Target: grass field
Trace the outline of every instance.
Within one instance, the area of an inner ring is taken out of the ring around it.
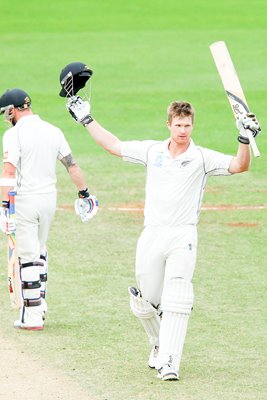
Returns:
[[[165,383],[158,381],[146,365],[149,347],[141,327],[129,310],[127,286],[134,284],[134,258],[137,238],[142,229],[142,212],[111,212],[110,208],[143,203],[145,171],[141,166],[129,165],[107,154],[90,139],[82,127],[75,124],[67,114],[64,99],[59,97],[59,73],[66,64],[73,61],[83,61],[94,69],[92,104],[93,116],[122,139],[165,139],[168,134],[165,123],[167,106],[173,99],[184,99],[193,103],[196,110],[196,120],[193,138],[197,144],[231,154],[235,153],[237,145],[234,120],[209,50],[209,45],[216,40],[226,40],[248,101],[262,125],[262,134],[257,141],[263,157],[252,160],[250,172],[238,176],[209,179],[203,205],[256,206],[267,204],[266,111],[267,22],[265,1],[231,0],[207,2],[194,0],[183,2],[177,0],[133,1],[113,0],[97,2],[82,0],[56,0],[43,3],[30,0],[26,3],[16,0],[1,5],[0,44],[0,92],[13,87],[19,87],[31,93],[34,111],[63,130],[72,148],[75,158],[84,170],[91,190],[99,198],[101,210],[89,224],[82,224],[69,208],[77,194],[63,167],[58,165],[58,209],[49,238],[49,310],[46,330],[38,333],[17,332],[11,327],[16,314],[10,310],[6,285],[5,237],[1,236],[0,305],[0,332],[29,353],[40,352],[49,365],[57,367],[75,379],[88,394],[88,400],[156,400],[160,399],[205,400],[265,400],[267,391],[266,348],[266,271],[267,259],[264,246],[267,238],[267,224],[266,209],[228,209],[217,211],[203,210],[199,227],[199,245],[197,269],[194,278],[196,300],[188,331],[181,369],[181,380],[177,383]],[[0,123],[1,135],[6,126]]]

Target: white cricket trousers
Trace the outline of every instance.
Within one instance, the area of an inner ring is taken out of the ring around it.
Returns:
[[[17,195],[15,199],[16,215],[16,237],[18,249],[18,255],[20,258],[21,263],[26,263],[40,260],[39,259],[41,254],[45,252],[50,226],[56,210],[56,192],[51,192],[53,193],[28,195]]]
[[[195,225],[184,225],[182,226],[172,226],[162,227],[146,226],[138,239],[136,254],[136,279],[138,287],[141,291],[143,298],[152,304],[157,307],[161,302],[161,296],[163,291],[163,287],[166,282],[174,278],[182,278],[188,281],[192,280],[196,262],[197,244],[197,229]]]

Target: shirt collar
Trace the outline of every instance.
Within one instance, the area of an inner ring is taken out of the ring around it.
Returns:
[[[182,156],[186,156],[190,155],[190,153],[194,151],[196,147],[196,146],[193,141],[191,137],[190,139],[190,143],[186,151],[180,155]],[[170,155],[168,147],[171,139],[169,138],[164,141],[163,142],[163,149],[164,153],[168,153]]]
[[[31,114],[31,115],[24,116],[20,118],[18,122],[16,123],[15,127],[19,127],[21,125],[27,120],[27,121],[39,118],[39,116],[35,114]]]

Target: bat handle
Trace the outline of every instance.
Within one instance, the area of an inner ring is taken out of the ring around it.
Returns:
[[[11,191],[8,193],[9,199],[9,212],[10,216],[14,216],[15,212],[15,197],[16,193],[15,191]]]
[[[260,157],[260,153],[255,140],[250,130],[248,128],[247,132],[250,143],[251,148],[253,153],[255,157]]]

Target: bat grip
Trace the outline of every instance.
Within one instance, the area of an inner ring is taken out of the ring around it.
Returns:
[[[247,132],[250,143],[251,148],[253,153],[255,157],[259,157],[260,156],[260,152],[259,151],[255,140],[253,136],[253,135],[249,129],[248,128]]]
[[[16,192],[14,191],[10,191],[9,193],[8,191],[9,201],[9,212],[10,216],[15,214],[15,198]]]

